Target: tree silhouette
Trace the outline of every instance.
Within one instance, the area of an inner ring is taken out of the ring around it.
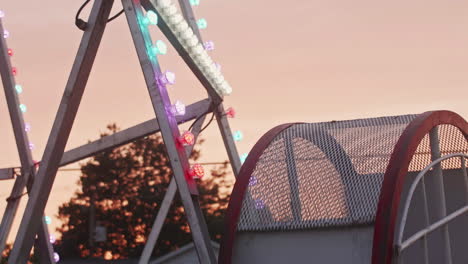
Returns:
[[[63,223],[61,227],[57,229],[62,235],[61,240],[57,241],[56,248],[62,258],[73,257],[102,257],[106,259],[119,259],[136,257],[140,256],[172,176],[168,158],[161,137],[157,135],[153,135],[135,141],[124,146],[97,154],[89,161],[81,165],[81,175],[78,183],[81,189],[75,192],[70,201],[60,206],[58,216]],[[199,199],[213,240],[219,240],[220,236],[222,219],[229,199],[227,194],[233,183],[226,180],[227,162],[211,171],[211,176],[206,176],[198,182],[200,194]],[[158,256],[164,254],[190,242],[191,237],[180,199],[176,196],[166,219],[153,255]],[[90,221],[90,215],[94,214],[96,223],[107,228],[106,242],[96,242],[90,241],[90,230],[94,221]],[[118,131],[116,124],[107,126],[108,132],[101,134],[101,137]],[[196,161],[200,156],[200,151],[195,149],[190,158]]]

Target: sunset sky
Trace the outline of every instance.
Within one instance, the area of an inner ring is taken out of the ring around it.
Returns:
[[[209,27],[201,32],[205,40],[214,40],[216,48],[210,55],[221,64],[223,73],[234,89],[233,94],[226,98],[225,107],[233,106],[238,116],[230,122],[232,129],[242,131],[245,139],[238,144],[239,153],[246,153],[263,133],[278,124],[294,121],[311,122],[414,113],[442,109],[453,110],[468,119],[468,1],[456,0],[405,0],[383,1],[361,0],[300,0],[290,1],[268,0],[201,0],[201,5],[194,8],[198,18],[205,17]],[[7,41],[15,53],[11,61],[18,70],[17,82],[25,88],[20,101],[29,107],[24,119],[33,126],[29,136],[36,147],[33,152],[35,160],[41,158],[82,34],[74,25],[74,15],[83,1],[77,0],[9,1],[0,0],[0,7],[6,14],[2,24],[11,34]],[[123,129],[155,117],[150,102],[125,18],[122,16],[108,25],[66,149],[75,147],[96,139],[109,123],[115,122]],[[177,99],[189,104],[205,97],[206,93],[173,49],[169,48],[168,55],[160,57],[161,69],[175,71],[178,81],[169,91],[173,102]],[[4,95],[0,92],[0,168],[18,166],[19,162]],[[46,209],[46,215],[55,216],[59,205],[68,200],[75,190],[79,172],[59,172]],[[202,160],[210,162],[228,160],[216,124],[201,134],[207,140],[202,151]],[[13,181],[2,181],[0,189],[0,211],[3,212]],[[153,40],[165,39],[158,30],[153,29]],[[113,15],[121,9],[121,1],[115,1]],[[91,5],[81,14],[86,20]],[[53,230],[59,224],[54,216]],[[79,168],[78,163],[67,168]],[[20,222],[21,210],[16,222]]]

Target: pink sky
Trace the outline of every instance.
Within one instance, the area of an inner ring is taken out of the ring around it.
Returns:
[[[457,0],[404,0],[387,1],[355,0],[303,0],[289,1],[267,0],[202,0],[200,6],[195,8],[196,15],[208,19],[208,29],[201,31],[205,40],[213,40],[217,48],[211,56],[222,65],[222,70],[234,89],[233,94],[227,98],[225,105],[235,107],[238,115],[231,123],[232,130],[242,130],[245,139],[237,145],[240,153],[248,152],[257,139],[269,129],[278,124],[294,121],[305,121],[309,122],[424,112],[428,110],[444,109],[453,110],[468,119],[467,97],[468,93],[468,2]],[[4,25],[11,33],[8,43],[14,50],[13,64],[19,71],[17,82],[25,88],[20,100],[29,107],[25,117],[32,127],[29,137],[36,146],[33,157],[40,159],[46,143],[82,33],[74,25],[74,15],[82,1],[67,1],[49,0],[24,2],[3,0],[0,7],[6,14]],[[96,138],[109,122],[116,122],[123,129],[154,117],[125,19],[123,15],[107,27],[67,148],[73,148]],[[177,72],[177,83],[170,91],[172,100],[180,99],[188,104],[204,97],[205,93],[174,50],[170,49],[167,56],[160,58],[162,68]],[[18,166],[19,162],[5,101],[2,94],[0,100],[0,132],[1,144],[0,167]],[[77,172],[61,172],[57,177],[46,211],[47,215],[56,216],[58,205],[68,200],[76,188]],[[207,139],[202,153],[204,161],[223,161],[227,159],[216,124],[203,132],[203,138]],[[13,182],[4,180],[0,189],[0,212],[4,211],[5,201]],[[158,30],[153,30],[153,40],[164,38]],[[121,9],[121,2],[115,1],[114,13]]]

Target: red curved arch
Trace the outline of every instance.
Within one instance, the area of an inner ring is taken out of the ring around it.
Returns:
[[[393,244],[398,210],[403,184],[408,171],[409,165],[418,146],[426,134],[433,128],[439,125],[446,124],[452,125],[458,128],[468,141],[468,124],[462,117],[455,113],[448,111],[435,111],[424,113],[415,118],[406,128],[396,144],[385,173],[377,209],[374,233],[372,255],[372,264],[391,264],[393,255]]]
[[[276,136],[284,130],[297,123],[288,123],[275,127],[262,136],[252,149],[238,174],[239,176],[236,180],[228,207],[225,216],[225,224],[226,228],[221,240],[220,249],[218,259],[218,264],[231,264],[232,260],[232,251],[237,227],[237,223],[241,211],[242,203],[249,181],[250,176],[255,168],[257,162],[260,156]]]

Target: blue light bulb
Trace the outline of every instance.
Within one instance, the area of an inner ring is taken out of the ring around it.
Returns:
[[[242,140],[243,136],[243,135],[241,131],[235,131],[233,135],[233,139],[236,141],[238,141]]]
[[[207,23],[206,19],[202,18],[198,20],[197,21],[197,25],[199,29],[203,29],[207,28]]]

